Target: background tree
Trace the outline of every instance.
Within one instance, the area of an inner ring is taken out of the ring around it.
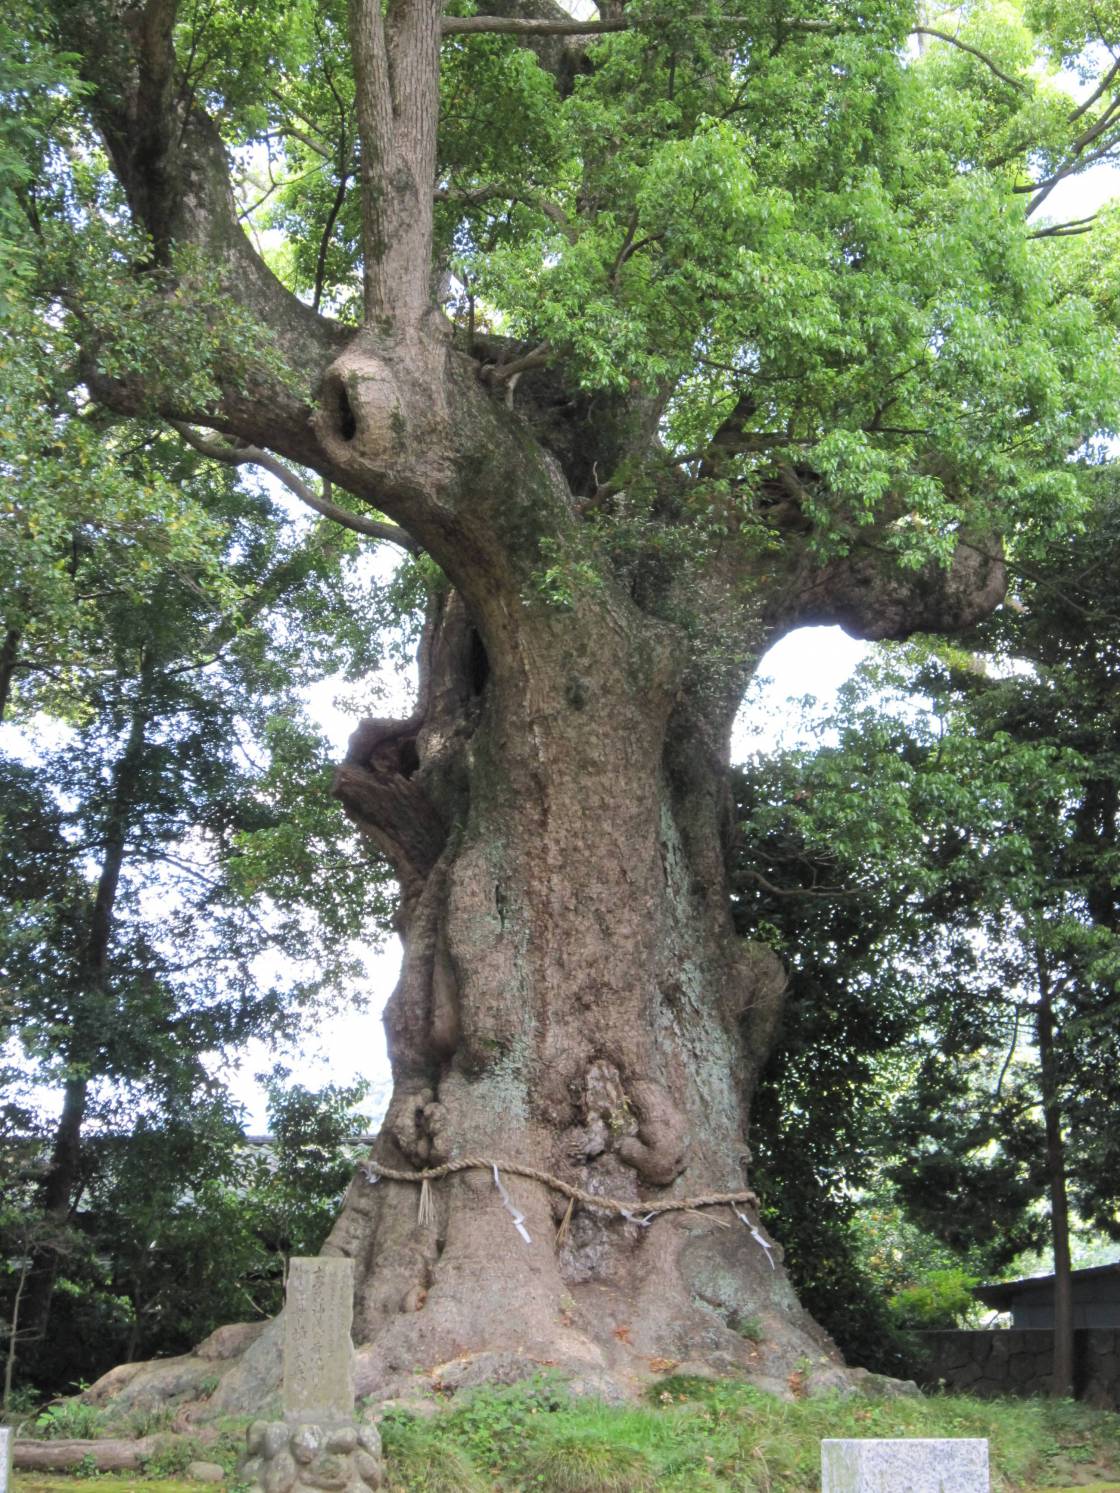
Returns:
[[[408,1171],[468,1154],[513,1159],[629,1202],[740,1192],[749,1102],[779,1015],[784,977],[770,951],[736,937],[727,902],[727,737],[744,683],[768,642],[799,621],[837,620],[869,638],[969,625],[999,602],[1006,577],[997,534],[1026,554],[1077,513],[1087,434],[1111,425],[1117,395],[1111,322],[1083,287],[1079,244],[1029,222],[1043,192],[1117,140],[1110,74],[1084,110],[1034,66],[1092,44],[1068,19],[977,10],[960,36],[937,40],[901,0],[844,9],[641,0],[587,24],[555,6],[481,17],[429,0],[189,11],[162,0],[119,11],[62,0],[50,13],[86,91],[65,94],[76,150],[48,157],[21,199],[41,244],[55,318],[80,346],[83,385],[100,407],[135,418],[160,416],[219,461],[296,464],[294,491],[352,526],[376,524],[421,555],[426,601],[418,702],[408,720],[365,722],[336,781],[347,810],[391,862],[401,885],[402,978],[386,1015],[396,1088],[374,1160]],[[328,1247],[355,1257],[363,1391],[469,1352],[480,1375],[510,1350],[630,1384],[666,1356],[782,1374],[822,1343],[752,1235],[681,1214],[649,1229],[581,1209],[560,1249],[552,1241],[563,1203],[537,1182],[517,1185],[532,1243],[522,1244],[484,1171],[438,1187],[434,1222],[417,1225],[414,1188],[354,1182]],[[766,1345],[752,1360],[733,1323],[760,1314]],[[262,208],[247,193],[266,169],[281,185]],[[227,1375],[220,1409],[260,1392]],[[267,224],[285,238],[261,253],[250,234]]]
[[[971,1023],[954,1022],[946,1031],[960,1084],[978,1058],[999,1033],[1008,1046],[987,1102],[977,1106],[972,1125],[953,1124],[948,1110],[940,1146],[944,1161],[933,1161],[931,1143],[917,1141],[914,1106],[922,1104],[923,1070],[904,1127],[916,1140],[917,1162],[906,1183],[912,1201],[931,1219],[938,1172],[955,1162],[962,1193],[996,1141],[999,1153],[1037,1197],[1046,1196],[1056,1284],[1054,1394],[1073,1392],[1073,1341],[1069,1219],[1072,1206],[1086,1224],[1120,1238],[1112,1128],[1106,1121],[1119,1099],[1111,1058],[1118,1035],[1117,815],[1120,804],[1116,734],[1117,607],[1112,575],[1118,534],[1116,501],[1108,499],[1085,532],[1056,545],[1045,569],[1032,573],[1024,587],[1025,613],[985,630],[997,658],[1020,667],[994,680],[966,670],[949,675],[950,699],[968,729],[991,742],[987,803],[994,818],[994,849],[969,846],[978,863],[954,894],[972,908],[957,915],[978,929],[987,951],[980,959],[991,1031],[982,1042]],[[1029,1062],[1017,1046],[1022,1032]]]
[[[83,510],[68,509],[52,486],[24,485],[13,544],[18,554],[34,548],[42,571],[56,567],[53,616],[28,608],[13,661],[16,714],[54,718],[30,764],[3,758],[4,807],[0,820],[0,880],[6,893],[0,940],[4,1029],[22,1045],[38,1104],[51,1089],[62,1097],[34,1204],[44,1220],[20,1288],[21,1335],[36,1346],[38,1373],[51,1384],[80,1347],[47,1329],[59,1273],[72,1276],[76,1213],[99,1171],[87,1131],[138,1125],[137,1140],[157,1115],[163,1144],[198,1120],[193,1145],[213,1148],[203,1117],[228,1131],[233,1122],[210,1071],[216,1060],[253,1036],[289,1031],[308,1001],[335,999],[356,972],[349,941],[384,921],[383,878],[375,866],[351,858],[329,794],[330,772],[322,744],[302,716],[299,688],[343,667],[365,670],[370,655],[347,600],[358,572],[356,542],[328,522],[287,537],[276,521],[276,499],[240,486],[229,469],[206,465],[148,428],[105,434],[119,464],[110,491],[94,491]],[[85,516],[124,492],[140,495],[151,470],[170,483],[206,544],[191,567],[183,547],[129,544],[125,526],[94,534]],[[286,854],[277,875],[277,836],[291,833],[290,796],[299,794],[303,861]],[[142,1333],[139,1277],[130,1283],[134,1347]],[[51,527],[54,516],[67,516],[66,532]],[[59,412],[60,426],[83,417]]]
[[[752,847],[768,851],[768,876],[747,859],[738,914],[750,930],[769,919],[774,939],[794,940],[791,1008],[802,1014],[767,1070],[758,1112],[771,1206],[803,1249],[807,1286],[843,1341],[849,1330],[826,1265],[852,1261],[851,1216],[861,1190],[885,1167],[913,1219],[982,1271],[997,1271],[1025,1248],[1049,1240],[1057,1281],[1054,1393],[1072,1393],[1069,1217],[1073,1210],[1086,1226],[1117,1237],[1110,1117],[1118,1099],[1106,1054],[1116,1042],[1115,830],[1115,501],[1105,496],[1083,532],[1053,546],[1046,564],[1022,577],[1020,603],[984,625],[974,641],[986,654],[922,650],[893,679],[899,693],[876,696],[892,672],[872,669],[862,717],[850,698],[837,745],[760,768],[746,779],[740,795]]]
[[[114,1115],[117,1129],[102,1128],[85,1138],[83,1192],[74,1205],[59,1252],[50,1344],[31,1342],[19,1326],[22,1300],[39,1236],[47,1226],[36,1204],[35,1146],[27,1131],[7,1140],[1,1225],[5,1253],[3,1288],[6,1335],[14,1329],[15,1351],[5,1353],[5,1409],[15,1389],[45,1397],[94,1379],[114,1364],[142,1357],[186,1353],[218,1326],[237,1318],[260,1322],[280,1309],[289,1254],[314,1254],[324,1241],[353,1167],[365,1118],[353,1109],[359,1093],[329,1085],[319,1092],[284,1084],[277,1074],[270,1089],[268,1144],[246,1139],[236,1110],[222,1093],[192,1097],[189,1107],[172,1100],[159,1112],[143,1114],[123,1129],[127,1116]]]

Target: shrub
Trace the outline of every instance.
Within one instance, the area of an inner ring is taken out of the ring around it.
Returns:
[[[921,1281],[901,1289],[890,1298],[890,1307],[899,1327],[906,1329],[944,1329],[956,1327],[976,1309],[976,1302],[971,1290],[978,1282],[977,1278],[960,1269],[942,1269],[932,1271]]]
[[[34,1420],[32,1431],[34,1436],[41,1439],[94,1439],[103,1434],[106,1428],[104,1413],[96,1407],[75,1399],[68,1399],[49,1406]]]

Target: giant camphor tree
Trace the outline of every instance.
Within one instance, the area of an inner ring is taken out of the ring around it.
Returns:
[[[48,102],[66,122],[66,145],[17,189],[56,278],[53,306],[81,340],[84,388],[117,416],[161,415],[217,460],[267,465],[320,511],[404,546],[425,603],[418,700],[409,718],[363,722],[336,780],[342,804],[396,868],[405,963],[385,1016],[396,1087],[374,1160],[406,1173],[469,1157],[505,1160],[631,1204],[744,1192],[750,1094],[780,1011],[784,974],[771,953],[734,936],[727,900],[728,734],[746,681],[769,642],[798,623],[836,621],[869,639],[968,625],[1001,601],[1005,543],[1029,547],[1072,519],[1088,438],[1112,424],[1117,392],[1110,300],[1087,297],[1083,229],[1037,215],[1055,183],[1118,147],[1113,67],[1074,97],[1055,77],[1058,63],[1098,57],[1096,23],[1071,5],[979,8],[928,24],[907,0],[611,0],[588,22],[548,0],[501,0],[486,14],[439,0],[258,5],[53,0],[48,40],[73,55],[82,86]],[[670,1360],[776,1375],[829,1352],[767,1252],[726,1206],[637,1221],[579,1206],[557,1242],[568,1199],[541,1181],[506,1177],[530,1242],[520,1238],[486,1169],[440,1179],[419,1218],[415,1185],[355,1179],[327,1248],[354,1257],[361,1391],[384,1391],[422,1365],[498,1373],[509,1354],[629,1385]],[[253,1371],[226,1377],[214,1405],[248,1404],[273,1380],[260,1342]],[[748,1316],[762,1319],[761,1346],[733,1330]]]

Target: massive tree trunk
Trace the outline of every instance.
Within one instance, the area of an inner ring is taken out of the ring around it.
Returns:
[[[107,41],[95,8],[62,7],[67,43],[84,56],[93,108],[134,214],[149,230],[157,264],[171,268],[175,241],[204,252],[232,297],[268,328],[271,355],[250,378],[221,370],[221,396],[208,402],[160,383],[160,369],[124,376],[89,344],[86,384],[107,405],[205,424],[242,444],[220,448],[234,462],[265,446],[385,513],[447,578],[431,599],[418,708],[407,722],[367,722],[356,733],[336,788],[347,810],[398,869],[405,967],[386,1016],[396,1088],[374,1163],[408,1173],[471,1157],[519,1166],[629,1205],[635,1219],[577,1204],[547,1182],[509,1173],[502,1179],[528,1237],[523,1238],[490,1171],[479,1165],[433,1182],[429,1210],[416,1184],[356,1177],[327,1248],[355,1258],[361,1392],[389,1392],[431,1367],[448,1383],[558,1364],[601,1386],[631,1386],[672,1363],[696,1363],[783,1383],[792,1372],[838,1375],[836,1353],[803,1312],[753,1210],[701,1201],[747,1190],[749,1101],[779,1016],[784,975],[769,951],[735,939],[728,910],[726,765],[731,721],[746,678],[769,640],[799,620],[837,620],[868,637],[968,623],[1003,593],[997,546],[961,544],[951,569],[902,570],[869,530],[842,556],[824,563],[806,541],[813,522],[798,500],[812,474],[787,471],[719,532],[695,526],[682,473],[655,450],[664,390],[590,397],[522,348],[459,344],[429,298],[441,3],[351,0],[351,29],[362,159],[365,324],[355,332],[316,316],[274,281],[237,224],[218,134],[194,98],[156,86],[174,72],[170,0],[148,0],[145,27]],[[616,472],[653,452],[664,481],[651,522],[675,542],[671,561],[653,544],[648,565],[617,562],[589,519],[617,520]],[[275,1386],[279,1364],[274,1331],[259,1338],[210,1402],[214,1410],[255,1410]],[[642,1223],[649,1204],[668,1198],[701,1202]]]
[[[402,976],[385,1015],[396,1088],[373,1162],[355,1178],[326,1249],[355,1259],[360,1393],[399,1394],[421,1367],[449,1385],[558,1365],[592,1386],[629,1390],[675,1363],[746,1374],[784,1390],[793,1374],[828,1385],[842,1378],[838,1352],[803,1311],[750,1203],[706,1205],[644,1220],[650,1203],[745,1192],[750,1095],[778,1023],[785,975],[771,951],[734,936],[727,893],[730,801],[726,780],[731,723],[746,680],[769,641],[799,618],[841,617],[867,635],[894,635],[913,620],[989,606],[1003,576],[998,562],[967,549],[948,576],[883,577],[870,557],[814,568],[802,559],[744,604],[740,545],[706,557],[703,575],[687,569],[693,632],[663,619],[599,566],[580,567],[571,453],[551,458],[440,341],[410,345],[407,370],[388,372],[359,348],[327,376],[320,437],[359,468],[390,441],[402,461],[420,460],[429,486],[466,471],[478,497],[451,545],[439,531],[450,515],[421,506],[412,524],[455,580],[432,595],[422,647],[420,702],[407,721],[367,721],[355,733],[335,787],[348,812],[396,867],[401,887]],[[633,1219],[577,1204],[565,1228],[568,1198],[545,1182],[507,1173],[502,1179],[529,1237],[523,1239],[490,1170],[479,1166],[433,1181],[429,1213],[416,1183],[375,1179],[377,1167],[416,1173],[466,1157],[516,1165],[628,1204]],[[266,1334],[214,1398],[215,1409],[238,1409],[275,1373],[275,1338]],[[433,427],[432,379],[410,400],[408,387],[422,364],[443,367],[443,422]],[[542,554],[561,558],[548,585],[541,585]],[[737,647],[728,651],[720,631],[731,619]],[[542,523],[561,539],[541,544]]]
[[[750,1088],[770,1041],[785,979],[774,957],[735,938],[730,925],[723,863],[729,828],[723,778],[730,699],[680,700],[680,655],[671,638],[597,602],[520,619],[516,650],[492,647],[454,591],[435,603],[421,708],[407,724],[371,723],[356,734],[337,789],[349,811],[393,859],[401,874],[404,970],[386,1014],[396,1091],[374,1159],[394,1169],[428,1168],[467,1154],[528,1165],[592,1193],[627,1201],[638,1219],[650,1200],[744,1190]],[[569,1199],[535,1180],[505,1177],[532,1242],[520,1238],[490,1173],[475,1169],[434,1183],[434,1219],[419,1223],[417,1186],[356,1178],[327,1249],[354,1256],[358,1278],[356,1339],[364,1345],[362,1388],[384,1390],[419,1365],[520,1356],[632,1381],[649,1375],[651,1360],[691,1361],[788,1373],[799,1354],[819,1358],[825,1345],[799,1311],[785,1277],[729,1206],[663,1215],[646,1225],[577,1205],[561,1243],[555,1242]],[[757,1318],[765,1343],[757,1348],[736,1329]]]

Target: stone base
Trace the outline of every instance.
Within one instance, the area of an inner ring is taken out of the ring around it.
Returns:
[[[368,1493],[382,1487],[383,1473],[380,1436],[375,1426],[340,1422],[334,1424],[255,1421],[247,1431],[248,1458],[240,1472],[251,1493],[297,1493],[301,1490],[319,1490],[323,1493]]]
[[[822,1493],[989,1493],[988,1440],[980,1438],[909,1438],[905,1439],[826,1439],[822,1441]]]

